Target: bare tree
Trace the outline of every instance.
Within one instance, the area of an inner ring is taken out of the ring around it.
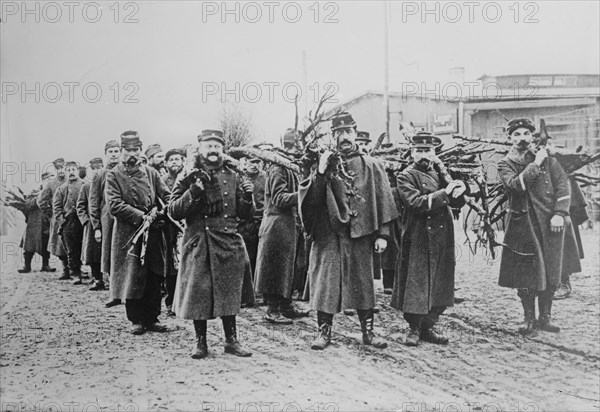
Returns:
[[[223,107],[221,114],[221,129],[224,131],[225,145],[226,150],[232,147],[237,147],[244,146],[254,138],[254,127],[252,121],[252,116],[250,112],[239,105],[233,104],[228,104]]]

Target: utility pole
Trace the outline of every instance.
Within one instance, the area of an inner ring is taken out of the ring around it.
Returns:
[[[385,38],[384,43],[384,96],[386,116],[386,130],[387,142],[390,143],[390,107],[389,84],[389,34],[390,24],[389,20],[390,16],[390,0],[384,0],[383,4],[384,6],[384,31],[385,29],[384,38]]]

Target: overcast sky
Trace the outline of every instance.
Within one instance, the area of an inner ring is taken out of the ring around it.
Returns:
[[[131,128],[139,131],[145,145],[158,142],[166,149],[194,141],[201,129],[216,127],[223,104],[222,88],[234,90],[226,96],[230,102],[238,97],[251,115],[260,140],[277,141],[284,128],[293,126],[294,106],[282,97],[285,90],[292,99],[297,84],[309,102],[301,101],[300,109],[314,106],[315,94],[324,92],[327,85],[335,88],[341,102],[370,89],[384,89],[384,3],[375,1],[226,3],[230,13],[223,14],[222,2],[169,1],[101,2],[101,17],[92,3],[77,3],[72,9],[58,1],[59,8],[36,2],[27,2],[31,14],[24,14],[22,2],[2,1],[1,41],[2,125],[2,159],[45,162],[60,156],[85,163],[91,158],[102,154],[104,142]],[[536,2],[476,2],[470,7],[464,3],[427,3],[429,13],[424,15],[421,2],[392,2],[390,37],[390,89],[400,91],[404,82],[446,82],[449,67],[465,66],[467,82],[485,74],[492,75],[520,73],[599,73],[599,3],[566,1]],[[21,96],[23,86],[33,91],[39,83],[39,104],[35,92]],[[301,55],[306,52],[306,84]],[[97,90],[102,93],[95,104]],[[71,97],[68,84],[73,84]]]

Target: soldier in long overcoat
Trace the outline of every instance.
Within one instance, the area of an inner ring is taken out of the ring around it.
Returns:
[[[512,119],[508,124],[507,131],[513,145],[506,157],[500,160],[498,164],[499,175],[509,196],[509,215],[504,241],[510,248],[503,248],[498,285],[517,289],[524,311],[524,324],[519,328],[519,332],[526,337],[536,336],[539,329],[556,333],[561,329],[551,323],[551,309],[554,292],[558,288],[563,270],[575,270],[562,265],[569,256],[577,256],[578,252],[569,214],[571,198],[571,189],[567,175],[556,159],[549,156],[545,147],[536,147],[532,144],[535,127],[529,118]],[[535,301],[538,296],[539,319],[536,319]]]
[[[182,235],[180,228],[172,222],[168,221],[165,227],[165,237],[167,245],[166,254],[165,287],[166,291],[165,304],[167,311],[167,316],[172,317],[176,315],[172,308],[179,265],[179,252],[178,247],[180,238]],[[177,149],[172,149],[166,152],[165,158],[167,173],[161,177],[171,192],[174,188],[177,179],[183,172],[185,156],[183,150]]]
[[[249,259],[241,236],[237,232],[238,218],[249,218],[253,212],[252,183],[247,180],[243,181],[236,172],[223,163],[223,133],[218,130],[203,130],[199,138],[198,156],[194,159],[195,169],[176,183],[169,206],[169,212],[175,220],[185,219],[182,253],[173,307],[178,317],[193,320],[196,336],[196,348],[191,357],[200,359],[208,355],[208,347],[206,339],[207,320],[221,316],[226,339],[225,352],[240,356],[251,356],[237,341],[236,316],[240,310],[243,276],[250,271]]]
[[[104,149],[106,160],[106,166],[93,176],[89,194],[90,214],[90,221],[94,236],[95,241],[101,244],[101,264],[100,269],[102,273],[110,276],[110,285],[117,284],[118,282],[110,271],[111,251],[112,233],[114,221],[114,217],[110,214],[105,192],[106,178],[108,171],[115,167],[118,163],[121,155],[121,150],[120,143],[115,140],[110,140],[105,145]],[[107,308],[121,303],[119,299],[112,293],[113,289],[109,285],[110,301],[106,304]],[[95,282],[89,290],[105,290],[104,283]]]
[[[268,307],[265,319],[271,323],[282,324],[291,324],[293,318],[308,316],[308,312],[298,310],[292,305],[291,298],[295,278],[299,266],[296,261],[303,258],[304,237],[298,213],[298,195],[299,177],[292,171],[282,166],[273,164],[268,171],[265,190],[265,208],[264,215],[259,232],[259,245],[256,270],[256,292],[262,294]],[[287,129],[282,139],[284,143],[295,142],[294,129]],[[302,133],[297,131],[297,136]],[[289,146],[284,148],[290,150]]]
[[[58,187],[66,181],[66,177],[64,171],[65,162],[63,158],[59,158],[52,162],[56,172],[55,178],[47,182],[42,190],[38,195],[36,200],[39,207],[44,215],[49,221],[49,230],[48,251],[53,255],[57,256],[61,262],[63,267],[62,279],[70,279],[70,272],[68,266],[67,253],[63,245],[59,232],[60,228],[55,219],[53,213],[53,197]]]
[[[311,305],[317,312],[319,335],[310,348],[321,351],[330,343],[333,314],[346,309],[356,309],[360,320],[364,344],[380,348],[386,347],[387,343],[373,333],[373,309],[375,305],[375,297],[373,279],[373,249],[383,252],[387,246],[391,222],[398,216],[388,179],[384,167],[379,161],[360,152],[355,144],[356,134],[356,124],[350,114],[344,112],[332,119],[332,130],[339,152],[339,160],[352,178],[352,192],[340,178],[326,174],[333,153],[325,151],[320,155],[319,164],[314,173],[300,184],[299,195],[300,212],[304,227],[313,240],[309,259],[310,295]]]
[[[81,257],[82,262],[90,267],[94,284],[91,290],[100,290],[96,287],[101,285],[104,290],[104,284],[101,269],[101,243],[97,242],[94,237],[94,231],[90,221],[90,208],[89,195],[92,182],[88,181],[83,184],[77,201],[76,208],[78,217],[83,227],[83,239]],[[101,158],[95,158],[90,161],[90,168],[92,172],[92,179],[103,166],[103,162]]]
[[[121,281],[111,285],[113,296],[125,301],[127,317],[132,323],[131,334],[140,335],[148,331],[165,332],[167,328],[157,322],[161,307],[161,284],[164,274],[166,245],[163,230],[165,223],[165,216],[157,216],[160,205],[158,198],[167,203],[170,192],[156,170],[141,163],[140,159],[142,143],[137,132],[129,131],[121,135],[122,162],[108,172],[106,182],[106,196],[111,214],[116,218],[112,234],[111,253],[111,274]],[[145,224],[149,224],[147,232],[136,241],[132,239],[136,232]]]
[[[74,284],[78,285],[82,284],[81,261],[81,252],[83,237],[83,228],[77,214],[76,207],[81,188],[84,182],[79,176],[80,169],[76,161],[65,162],[65,172],[67,176],[65,183],[58,187],[53,197],[53,215],[59,230],[64,247],[66,250],[70,274],[75,278]]]
[[[254,288],[256,273],[256,266],[259,238],[259,230],[262,221],[264,209],[266,174],[263,168],[263,164],[261,160],[257,158],[247,158],[246,175],[253,185],[254,212],[252,216],[246,219],[240,219],[238,223],[238,232],[242,236],[250,261],[251,272],[244,276],[242,292],[242,307],[253,307],[255,300]]]
[[[48,172],[42,173],[42,187],[34,191],[25,199],[25,203],[18,208],[25,216],[26,227],[21,240],[20,246],[23,250],[24,263],[24,267],[18,270],[19,273],[29,273],[31,270],[31,265],[33,258],[36,253],[42,256],[42,272],[53,272],[56,270],[49,266],[50,251],[48,251],[49,227],[50,222],[42,212],[37,203],[37,197],[52,175]]]
[[[416,346],[420,340],[442,344],[448,343],[448,339],[434,332],[432,328],[447,307],[453,306],[454,300],[455,251],[454,244],[454,228],[451,210],[452,200],[460,197],[467,188],[461,180],[449,183],[444,180],[442,172],[443,165],[435,155],[435,147],[441,145],[441,139],[427,132],[421,132],[412,137],[411,155],[414,162],[397,176],[397,188],[402,206],[400,253],[391,302],[391,306],[404,312],[404,318],[409,323],[410,331],[406,340],[407,346]]]

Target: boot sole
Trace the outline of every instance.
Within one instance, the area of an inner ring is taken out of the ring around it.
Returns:
[[[265,316],[264,319],[266,321],[273,324],[285,325],[289,325],[293,324],[293,321],[290,319],[283,320],[279,320],[271,319]]]
[[[191,356],[191,358],[196,359],[206,359],[204,358],[208,357],[208,352],[202,355],[201,355],[194,353]]]
[[[224,353],[231,354],[240,357],[251,357],[252,355],[252,353],[238,353],[233,350],[225,348],[224,351]]]

